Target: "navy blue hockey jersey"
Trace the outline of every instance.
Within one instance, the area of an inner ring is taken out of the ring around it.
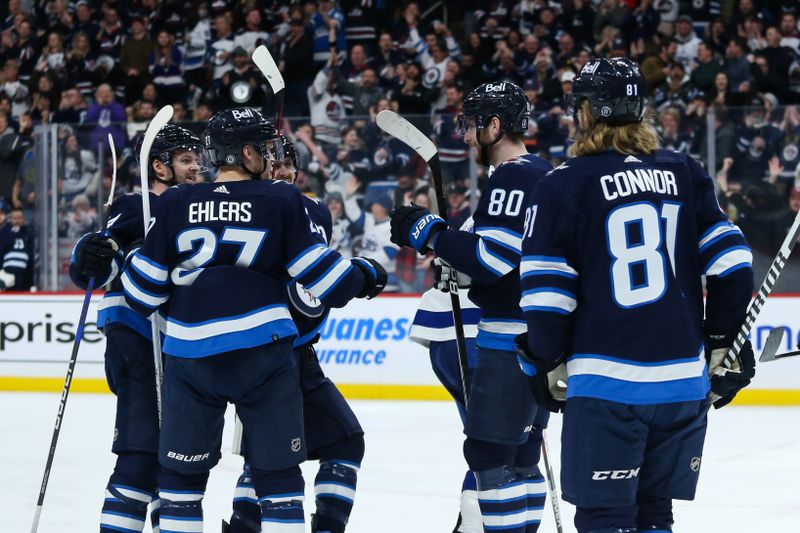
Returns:
[[[527,322],[529,347],[535,359],[548,363],[566,355],[568,375],[568,397],[591,397],[630,404],[652,404],[704,399],[710,390],[703,346],[704,317],[706,331],[733,335],[741,325],[752,290],[752,255],[740,230],[726,219],[717,202],[711,177],[687,155],[661,149],[652,155],[627,156],[612,152],[575,158],[554,169],[541,181],[534,194],[522,247],[521,281],[523,290],[521,304]],[[704,313],[702,276],[706,276],[707,300]]]
[[[113,323],[124,324],[146,338],[151,339],[151,326],[147,318],[136,312],[126,303],[122,284],[119,275],[125,254],[132,245],[144,238],[143,210],[141,192],[121,196],[115,199],[108,216],[107,232],[120,244],[120,253],[114,259],[110,275],[106,279],[96,280],[95,288],[108,287],[98,307],[97,326],[101,329]],[[79,273],[75,267],[75,254],[73,250],[70,267],[70,277],[78,287],[86,289],[89,279]],[[151,214],[155,212],[160,197],[150,191],[149,195]],[[85,235],[77,244],[89,236]]]
[[[503,350],[514,350],[514,337],[526,331],[525,324],[519,306],[520,293],[519,270],[522,237],[524,226],[525,212],[536,184],[552,167],[549,163],[534,155],[526,155],[501,163],[491,176],[482,191],[481,197],[473,217],[474,225],[473,232],[449,230],[439,233],[434,252],[458,270],[471,276],[473,282],[468,296],[480,309],[481,318],[475,343],[480,347]]]
[[[362,273],[325,244],[319,233],[313,230],[301,193],[290,184],[278,181],[255,181],[247,180],[173,187],[163,194],[155,214],[155,221],[142,247],[127,262],[122,278],[126,298],[130,306],[146,316],[161,306],[166,306],[165,353],[179,357],[196,358],[265,344],[298,335],[290,314],[286,286],[286,275],[298,281],[314,296],[330,307],[343,306],[363,288],[364,280]]]
[[[11,291],[29,291],[34,283],[33,274],[34,253],[32,236],[27,226],[17,227],[8,222],[0,228],[0,269],[14,276],[14,285],[5,289]]]
[[[290,312],[298,332],[298,336],[294,341],[294,346],[299,347],[312,341],[318,334],[329,314],[329,308],[296,280],[290,280],[287,286],[287,290],[290,304]],[[323,203],[303,195],[303,199],[310,221],[310,227],[312,231],[320,235],[326,244],[329,244],[332,232],[332,219],[327,206]]]

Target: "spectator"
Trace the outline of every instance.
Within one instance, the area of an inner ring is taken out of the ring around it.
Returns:
[[[398,282],[396,274],[396,257],[400,248],[390,240],[390,220],[389,215],[392,210],[392,199],[386,194],[380,194],[365,208],[369,211],[365,213],[362,224],[363,228],[360,244],[354,251],[354,255],[358,255],[376,260],[386,271],[388,275],[388,280],[384,292],[398,292]]]
[[[737,36],[730,40],[726,49],[726,73],[729,83],[731,92],[746,93],[750,91],[752,77],[750,65],[745,56],[746,44],[742,38]]]
[[[572,36],[577,43],[582,46],[590,45],[594,42],[593,33],[595,13],[589,1],[585,0],[568,0],[565,4],[564,12],[562,16],[562,22],[565,31]]]
[[[2,261],[2,270],[13,277],[14,282],[12,286],[0,285],[0,292],[7,290],[18,291],[30,291],[33,285],[34,277],[34,256],[33,235],[26,223],[23,209],[15,208],[10,211],[9,224],[5,225],[0,222],[0,231],[11,233],[11,239],[3,239],[8,246],[5,250],[0,250],[0,261]]]
[[[238,47],[233,50],[233,69],[225,73],[222,78],[221,83],[217,91],[216,108],[221,109],[244,106],[262,108],[265,103],[265,93],[262,85],[264,76],[254,66],[247,51],[243,47]]]
[[[629,8],[627,3],[623,0],[602,0],[598,9],[594,22],[594,32],[595,40],[601,40],[601,35],[604,29],[608,27],[612,27],[618,30],[622,28],[628,15]]]
[[[270,36],[263,28],[262,23],[263,21],[261,11],[257,8],[253,7],[246,10],[245,21],[245,27],[238,32],[234,39],[234,46],[244,48],[249,56],[259,45],[268,45],[270,41]]]
[[[345,21],[343,15],[335,6],[335,2],[328,0],[318,0],[318,10],[312,15],[310,21],[313,28],[314,42],[314,60],[317,68],[327,63],[331,55],[330,48],[335,48],[335,55],[346,52],[345,30],[344,25]]]
[[[339,3],[344,11],[344,20],[346,21],[345,36],[347,46],[352,49],[355,45],[363,45],[370,51],[374,51],[373,47],[377,36],[377,30],[379,23],[376,2],[366,2],[362,0],[344,0]]]
[[[690,79],[694,87],[705,92],[710,92],[714,85],[714,81],[717,74],[722,71],[723,67],[720,61],[716,58],[713,50],[707,42],[701,42],[697,49],[697,62],[696,67],[692,70]]]
[[[311,125],[316,130],[316,139],[323,143],[330,153],[334,152],[339,141],[341,124],[344,118],[344,104],[342,98],[335,90],[335,79],[329,63],[318,72],[312,84],[307,91],[310,110]],[[336,58],[330,57],[330,62]]]
[[[418,178],[412,166],[406,165],[397,172],[397,185],[393,193],[393,205],[408,205],[416,198],[417,193],[424,190],[427,193],[429,186],[427,182]]]
[[[140,96],[143,88],[151,80],[148,59],[153,50],[153,43],[146,30],[145,22],[141,17],[137,16],[131,19],[131,35],[121,47],[120,58],[120,66],[125,75],[125,103],[130,104]]]
[[[125,136],[119,126],[126,121],[126,114],[122,105],[115,101],[114,94],[109,84],[101,84],[95,93],[95,101],[90,104],[85,116],[85,123],[95,125],[90,135],[90,146],[96,147],[101,143],[108,148],[107,134],[111,132],[118,151],[127,145]]]
[[[106,4],[103,9],[104,11],[104,19],[99,23],[100,29],[96,37],[98,44],[98,51],[99,55],[107,56],[116,62],[120,56],[120,52],[125,38],[125,31],[121,23],[117,8],[112,4]]]
[[[455,228],[461,228],[471,214],[468,196],[468,190],[459,182],[450,185],[447,190],[447,196],[448,222],[450,227]]]
[[[658,47],[658,54],[647,57],[641,64],[641,69],[644,76],[648,91],[651,95],[666,79],[669,71],[668,67],[674,60],[677,49],[677,45],[674,40],[667,38],[661,38]]]
[[[158,34],[155,49],[148,56],[149,71],[158,92],[159,100],[156,102],[160,107],[174,101],[185,100],[185,84],[182,74],[182,54],[174,43],[175,39],[173,35],[163,29]]]
[[[378,49],[368,61],[369,66],[377,73],[383,85],[386,85],[395,75],[395,68],[403,62],[403,57],[394,47],[391,34],[387,32],[382,32],[378,41]]]
[[[40,51],[36,35],[29,19],[23,18],[17,26],[17,42],[15,46],[15,50],[17,54],[15,58],[18,62],[19,74],[19,80],[27,83],[30,79],[32,74],[39,59]]]
[[[708,42],[714,53],[723,56],[726,54],[727,45],[731,38],[727,31],[725,24],[721,19],[717,18],[710,22],[706,28],[705,37],[706,42]]]
[[[76,87],[69,87],[62,92],[58,108],[53,114],[52,118],[52,122],[61,123],[68,123],[77,124],[83,122],[83,117],[87,110],[86,102]]]
[[[660,112],[659,117],[659,126],[658,130],[662,140],[662,146],[666,149],[688,154],[689,150],[689,140],[688,135],[680,131],[680,112],[674,108],[669,108]]]
[[[345,213],[344,202],[341,193],[335,192],[327,195],[326,203],[331,215],[332,223],[332,233],[329,244],[329,248],[337,251],[344,257],[348,259],[352,256],[352,245],[351,222]]]
[[[186,47],[183,67],[185,80],[187,84],[189,107],[195,108],[201,97],[207,82],[206,76],[207,72],[205,61],[208,50],[208,44],[211,40],[211,29],[209,21],[206,17],[200,17],[196,11],[190,10],[185,16],[188,32],[185,42]]]
[[[84,97],[90,97],[93,91],[93,81],[92,76],[97,58],[91,47],[89,35],[84,32],[80,31],[75,33],[72,39],[72,45],[67,55],[67,74],[68,78],[78,89]]]
[[[5,93],[9,98],[11,102],[11,114],[14,118],[18,118],[21,114],[29,109],[28,99],[29,90],[26,84],[18,78],[19,70],[19,62],[15,59],[8,59],[5,63],[3,74],[4,83],[0,88],[0,92]]]
[[[12,202],[14,184],[21,157],[27,147],[21,142],[19,134],[10,128],[7,115],[0,113],[0,199],[10,205]]]
[[[766,60],[768,65],[767,75],[774,82],[773,90],[769,91],[779,96],[780,99],[786,101],[789,97],[789,92],[790,82],[789,78],[790,70],[795,59],[792,49],[781,45],[782,36],[776,27],[771,27],[767,29],[766,36],[767,46],[760,52]]]
[[[132,140],[146,130],[150,120],[154,117],[156,112],[154,104],[150,101],[146,100],[139,100],[132,107],[132,116],[127,125],[127,137]],[[173,122],[180,122],[177,118],[173,113]]]
[[[384,95],[382,90],[378,84],[378,78],[374,70],[370,68],[366,68],[362,73],[360,83],[355,83],[347,80],[337,65],[332,70],[337,93],[343,95],[343,102],[347,108],[348,99],[350,102],[350,108],[353,115],[360,116],[368,116],[370,107],[374,106]]]
[[[60,34],[53,32],[48,35],[47,44],[43,50],[35,69],[39,73],[47,73],[62,82],[65,78],[66,70],[66,57],[64,47],[63,40]]]
[[[96,48],[96,37],[100,31],[99,25],[95,22],[93,12],[89,2],[85,0],[77,2],[75,9],[75,22],[72,28],[72,32],[73,36],[79,33],[83,33],[91,40],[90,44],[92,48]]]
[[[681,15],[678,19],[676,25],[676,33],[674,38],[677,43],[676,59],[682,63],[689,73],[694,68],[701,40],[695,33],[693,29],[693,23],[691,17],[687,15]]]
[[[359,174],[365,178],[370,168],[370,159],[366,149],[365,143],[359,135],[359,130],[353,127],[349,127],[342,133],[342,143],[340,148],[340,152],[345,152],[345,157],[337,157],[340,161],[344,161],[343,165],[347,167],[350,172]]]
[[[463,136],[457,132],[457,120],[461,112],[464,93],[463,88],[457,84],[452,84],[445,89],[446,107],[434,118],[434,136],[439,152],[441,165],[442,177],[445,183],[452,183],[458,179],[469,174],[469,149],[463,140]]]
[[[65,218],[66,228],[66,237],[73,239],[77,239],[88,232],[96,228],[98,218],[96,209],[92,207],[88,198],[85,194],[79,194],[72,199],[71,206],[71,211],[67,213]]]
[[[796,56],[800,57],[800,33],[798,33],[797,18],[796,14],[793,12],[784,12],[781,17],[780,24],[780,32],[781,36],[780,45],[791,49]]]
[[[684,63],[676,62],[669,66],[667,79],[656,89],[654,97],[654,103],[655,109],[659,111],[669,107],[674,107],[685,108],[692,90],[691,86],[686,80]]]
[[[286,85],[285,112],[287,116],[309,115],[309,103],[307,95],[307,89],[313,77],[313,73],[309,71],[308,65],[312,63],[314,55],[314,43],[312,35],[308,32],[302,18],[294,14],[289,20],[289,30],[282,45],[280,68],[283,74]]]
[[[49,123],[52,111],[56,109],[58,104],[56,100],[59,96],[59,92],[55,88],[52,78],[46,74],[39,77],[36,90],[33,92],[31,100],[31,113],[34,120],[38,123]]]
[[[232,52],[235,47],[229,19],[224,16],[218,16],[215,20],[215,29],[216,37],[209,47],[209,51],[211,62],[213,66],[213,79],[215,83],[219,83],[224,73],[232,69]]]
[[[96,184],[98,166],[94,151],[81,148],[77,136],[73,134],[69,134],[63,143],[61,165],[59,176],[59,191],[64,202],[69,203],[79,195],[90,194]]]

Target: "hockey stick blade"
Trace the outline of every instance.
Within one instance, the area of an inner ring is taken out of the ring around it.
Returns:
[[[407,120],[391,110],[383,110],[376,116],[376,122],[379,128],[385,132],[401,141],[407,145],[420,155],[427,163],[439,152],[433,142]]]
[[[759,362],[767,362],[775,360],[780,346],[783,341],[785,334],[785,329],[782,327],[778,327],[771,330],[766,340],[760,357],[759,358]]]
[[[276,95],[285,88],[285,82],[279,70],[277,65],[265,45],[261,45],[255,49],[252,55],[252,60],[267,79],[272,91]]]

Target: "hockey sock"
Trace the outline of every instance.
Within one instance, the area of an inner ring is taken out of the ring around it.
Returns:
[[[525,533],[535,533],[538,531],[543,515],[547,492],[545,480],[538,467],[534,466],[525,468],[515,467],[517,479],[525,483],[527,498],[527,512]]]
[[[276,471],[267,471],[251,467],[252,479],[261,509],[261,532],[266,533],[304,533],[304,515],[303,511],[304,489],[304,483],[299,465],[284,470]]]
[[[484,528],[488,531],[501,529],[506,533],[524,533],[527,519],[527,493],[524,481],[519,481],[513,468],[509,466],[497,468],[475,472],[478,491],[478,501],[482,516]]]
[[[639,494],[637,497],[638,510],[637,519],[638,530],[643,532],[654,533],[670,533],[674,522],[672,510],[672,500],[669,498],[648,496]]]
[[[637,506],[635,505],[607,508],[593,508],[577,506],[575,515],[574,523],[578,533],[636,533],[637,529],[635,525],[636,519]]]
[[[202,502],[209,473],[195,474],[183,474],[167,468],[162,467],[158,475],[160,506],[160,533],[191,533],[203,530],[203,515]]]
[[[321,533],[325,532],[338,533],[343,533],[353,507],[356,490],[357,476],[360,464],[339,460],[321,461],[319,470],[315,479],[315,499],[316,509],[312,531]]]
[[[122,453],[118,456],[114,471],[109,480],[106,490],[106,495],[102,509],[100,529],[101,533],[116,533],[120,531],[142,532],[145,525],[148,505],[154,500],[156,480],[157,458],[155,454],[137,453]]]
[[[261,529],[261,508],[258,503],[258,500],[253,483],[249,465],[245,463],[242,474],[239,478],[236,487],[233,502],[233,512],[230,523],[229,530],[230,533],[260,533]]]
[[[456,531],[460,533],[483,533],[483,526],[480,508],[478,502],[477,486],[474,474],[471,470],[467,470],[462,486],[460,505],[460,513],[461,521]]]

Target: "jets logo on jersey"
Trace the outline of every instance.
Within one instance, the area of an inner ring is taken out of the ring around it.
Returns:
[[[298,312],[306,316],[312,318],[317,318],[323,315],[325,308],[321,301],[296,282],[292,282],[287,287],[287,291],[290,302]]]

